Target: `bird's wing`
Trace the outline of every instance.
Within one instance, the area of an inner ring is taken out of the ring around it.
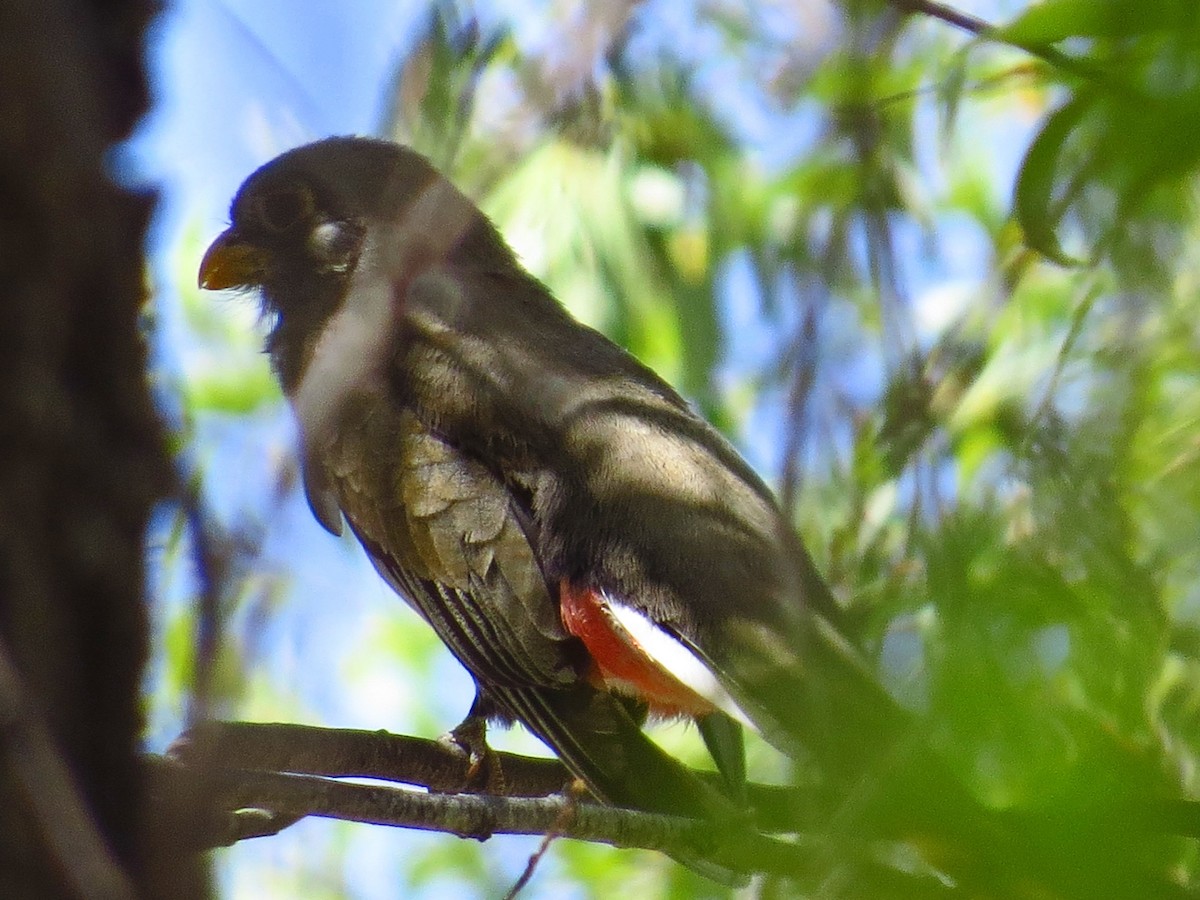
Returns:
[[[562,627],[556,588],[548,584],[521,523],[522,517],[504,483],[484,466],[423,425],[411,412],[364,413],[354,428],[344,428],[324,456],[324,465],[346,518],[383,577],[411,603],[502,711],[528,725],[601,798],[615,803],[687,814],[729,814],[731,805],[647,739],[620,699],[590,683],[583,648]],[[367,465],[360,453],[377,453],[388,447],[389,465]]]
[[[325,455],[326,470],[336,490],[341,508],[380,572],[401,591],[478,679],[493,683],[564,687],[579,681],[579,658],[559,620],[556,602],[512,507],[512,500],[502,483],[483,466],[422,425],[411,412],[387,409],[366,411],[352,427],[344,429]],[[384,465],[376,456],[385,452]]]

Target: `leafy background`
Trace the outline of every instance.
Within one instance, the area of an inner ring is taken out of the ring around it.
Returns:
[[[162,186],[148,314],[159,400],[174,429],[179,466],[205,514],[162,508],[150,540],[157,653],[147,685],[147,746],[159,751],[196,715],[374,728],[433,736],[457,723],[472,696],[469,680],[409,611],[381,585],[357,548],[318,529],[296,489],[292,425],[261,354],[253,301],[201,295],[194,286],[199,257],[241,178],[283,149],[329,133],[380,133],[420,148],[491,214],[527,265],[582,319],[601,328],[679,386],[767,475],[851,616],[855,639],[895,696],[924,717],[933,740],[978,794],[993,805],[1195,793],[1200,686],[1200,422],[1196,171],[1200,150],[1200,7],[1186,0],[1052,0],[1034,5],[982,0],[949,9],[919,0],[539,2],[295,4],[186,0],[162,16],[153,47],[158,111],[115,166],[127,179]],[[227,897],[500,896],[512,885],[538,841],[498,837],[483,845],[440,836],[308,820],[275,837],[218,852],[219,883]],[[653,854],[558,842],[524,896],[708,895],[722,892]],[[1197,886],[1195,848],[1183,843],[1163,849],[1155,864],[1184,886]],[[659,736],[675,752],[702,761],[694,733],[674,725]],[[754,745],[754,775],[780,777],[781,761]],[[540,745],[516,730],[495,743],[533,753]]]

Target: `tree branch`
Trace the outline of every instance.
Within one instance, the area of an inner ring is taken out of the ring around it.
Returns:
[[[932,872],[918,875],[899,871],[878,855],[879,840],[826,834],[833,800],[811,787],[748,785],[748,819],[717,830],[713,823],[608,806],[562,794],[575,780],[558,760],[492,752],[503,777],[490,780],[487,794],[473,782],[470,756],[454,743],[372,731],[279,724],[210,722],[191,730],[174,745],[168,759],[150,757],[159,797],[188,797],[203,805],[193,819],[194,841],[206,848],[274,834],[309,815],[360,822],[437,831],[482,840],[494,834],[546,834],[705,859],[734,871],[816,879],[834,870],[850,869],[873,885],[888,885],[889,896],[937,897],[947,892]],[[343,777],[372,778],[427,788],[429,793],[383,785],[354,784],[332,780]],[[767,835],[810,833],[785,841]],[[715,773],[696,773],[717,783]]]
[[[169,754],[194,768],[269,771],[339,778],[372,778],[422,787],[438,793],[483,793],[482,786],[473,783],[470,758],[463,749],[448,741],[393,734],[382,730],[337,729],[278,723],[208,722],[191,730],[174,744]],[[755,825],[767,833],[803,831],[821,821],[835,799],[812,788],[750,784],[746,790]],[[562,792],[574,779],[570,772],[556,759],[492,751],[503,774],[500,787],[488,786],[487,794],[508,797],[544,797]],[[721,783],[715,773],[696,773],[719,787]]]
[[[936,19],[966,32],[980,39],[1020,49],[1062,71],[1094,82],[1109,81],[1104,72],[1087,61],[1063,52],[1047,45],[1013,41],[1004,36],[1003,30],[980,18],[967,14],[934,0],[888,0],[893,7],[904,14],[920,14]]]
[[[856,817],[849,828],[841,815],[847,799],[829,787],[749,785],[747,818],[718,829],[713,823],[602,805],[571,794],[572,776],[557,760],[494,752],[492,763],[502,775],[481,786],[467,753],[454,743],[373,731],[322,728],[302,725],[211,722],[190,731],[173,746],[170,758],[152,757],[148,761],[158,797],[187,797],[195,812],[190,823],[194,845],[204,849],[277,833],[307,815],[435,831],[483,841],[495,834],[551,835],[704,859],[731,871],[779,876],[817,885],[832,877],[870,886],[880,896],[903,898],[959,896],[936,872],[917,863],[911,852],[896,852],[914,836],[920,844],[920,810],[901,812],[901,820],[918,822],[914,834]],[[1046,855],[1095,840],[1102,846],[1165,834],[1200,835],[1200,803],[1150,799],[1143,802],[996,812],[997,822],[1028,838]],[[344,777],[379,779],[427,789],[343,782]]]
[[[211,812],[242,811],[231,819],[213,819],[212,844],[219,845],[272,834],[307,816],[440,832],[482,841],[499,834],[524,835],[547,834],[619,847],[653,850],[672,855],[699,856],[729,870],[799,879],[818,878],[839,867],[851,869],[874,885],[886,886],[890,897],[949,897],[951,892],[933,873],[917,874],[901,871],[875,858],[876,852],[866,844],[850,847],[841,835],[835,844],[827,838],[798,837],[788,842],[742,828],[714,829],[714,823],[608,806],[561,795],[538,797],[427,793],[406,788],[345,782],[318,776],[274,772],[225,769],[203,771],[165,759],[151,757],[151,767],[163,793],[184,791],[205,798]]]

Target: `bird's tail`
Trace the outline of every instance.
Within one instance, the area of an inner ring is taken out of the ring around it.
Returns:
[[[847,848],[860,848],[872,840],[907,843],[928,863],[970,894],[979,896],[1072,898],[1178,896],[1180,891],[1125,855],[1095,851],[1086,839],[1069,839],[1030,827],[1041,815],[1012,815],[986,806],[970,791],[964,778],[933,748],[921,720],[897,704],[841,634],[822,618],[814,615],[794,641],[783,647],[776,632],[750,625],[733,625],[728,646],[737,648],[719,668],[745,710],[760,722],[765,737],[817,773],[826,789],[820,792],[821,812],[808,814],[835,844],[844,835]],[[1081,820],[1073,825],[1083,835],[1093,824]]]
[[[691,851],[672,851],[674,859],[709,879],[731,886],[741,886],[748,882],[747,876],[716,863],[710,858],[719,846],[724,828],[731,835],[748,823],[746,811],[668,754],[646,736],[624,705],[615,696],[582,684],[568,690],[491,686],[488,690],[496,702],[528,726],[555,751],[572,773],[581,779],[598,799],[615,806],[705,820],[713,825],[710,845]]]

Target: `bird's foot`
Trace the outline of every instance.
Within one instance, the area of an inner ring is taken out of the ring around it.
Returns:
[[[506,785],[499,755],[488,746],[486,738],[487,722],[483,716],[469,715],[460,724],[439,739],[440,743],[467,757],[467,768],[464,778],[463,791],[470,793],[504,794]]]

